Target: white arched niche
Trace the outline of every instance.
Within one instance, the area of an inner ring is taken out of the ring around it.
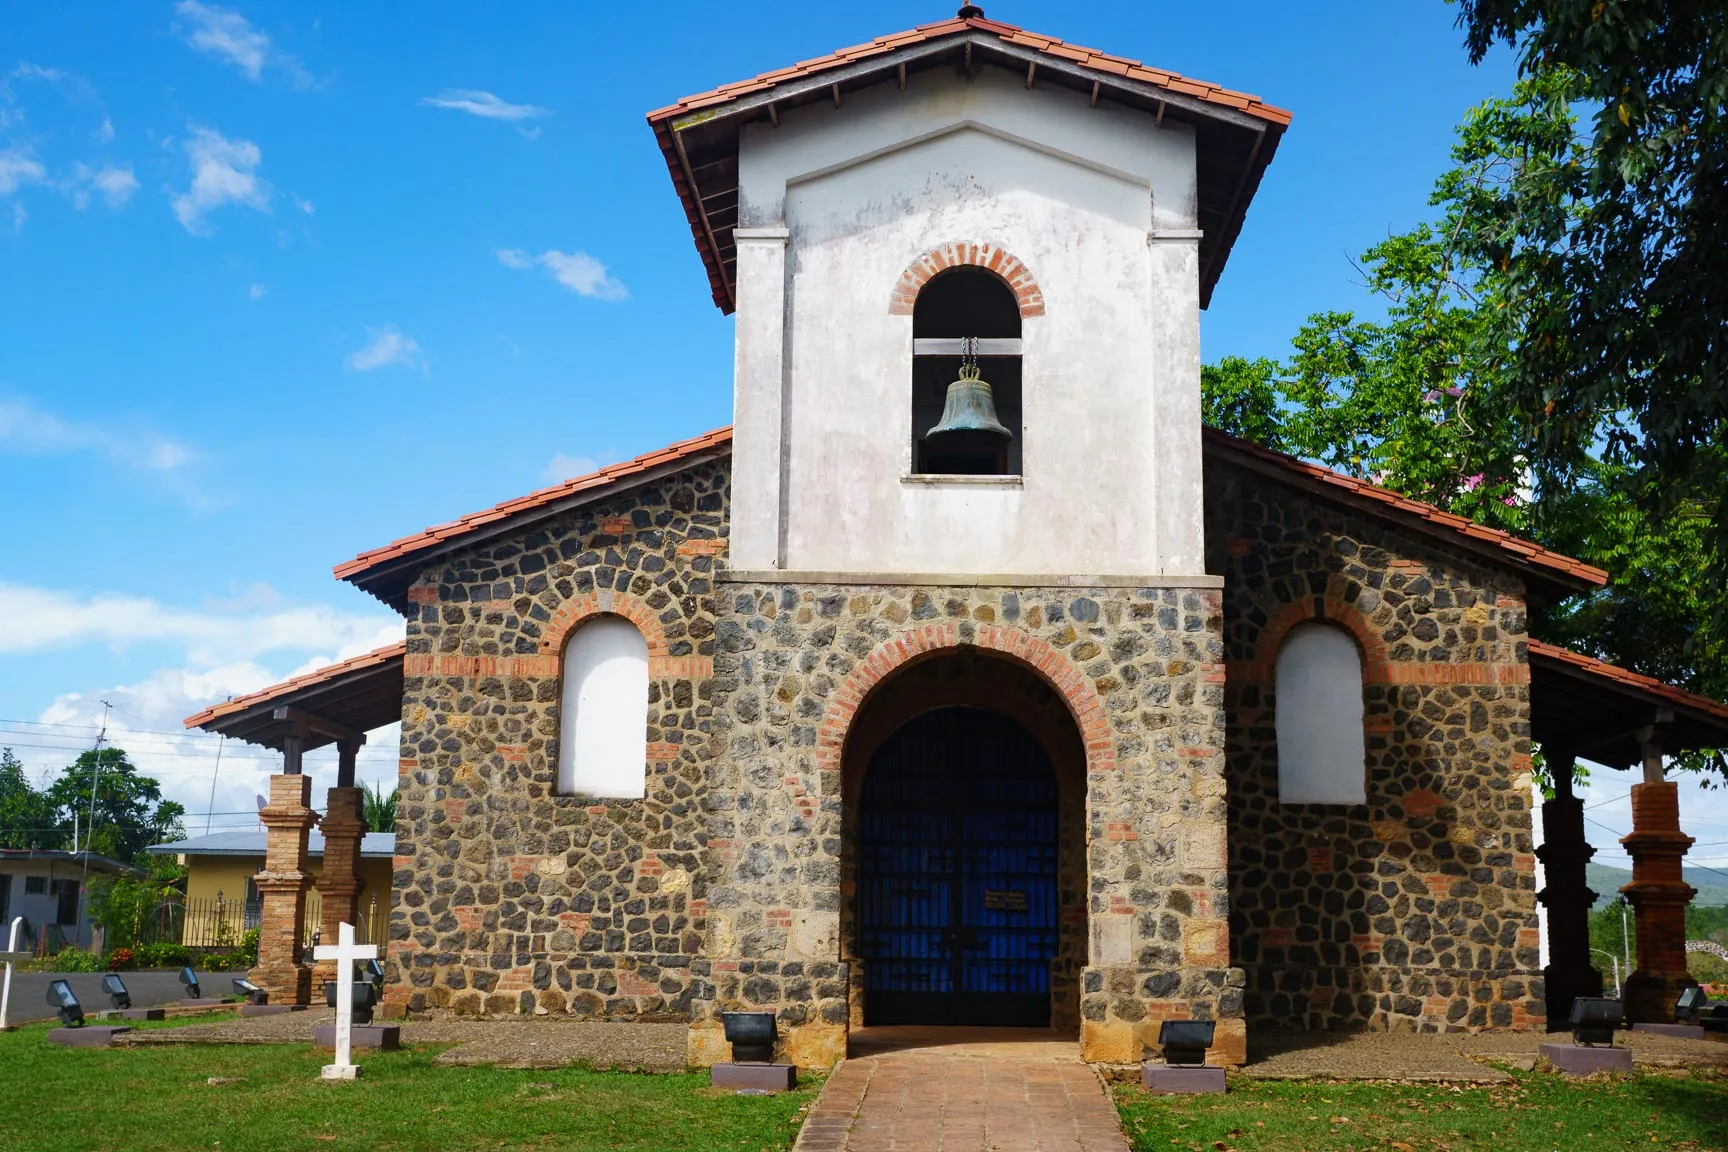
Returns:
[[[616,616],[601,616],[576,629],[564,649],[557,787],[559,792],[610,798],[642,798],[646,790],[646,740],[648,693],[648,650],[645,638],[631,622]]]
[[[1279,803],[1285,804],[1360,804],[1366,802],[1366,762],[1364,737],[1363,672],[1360,654],[1353,637],[1338,627],[1318,622],[1297,625],[1285,636],[1276,660],[1275,695]]]

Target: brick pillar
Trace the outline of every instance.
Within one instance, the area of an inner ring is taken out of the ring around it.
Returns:
[[[1633,831],[1620,841],[1633,859],[1633,882],[1620,889],[1635,910],[1637,967],[1625,982],[1623,998],[1630,1023],[1672,1023],[1675,1002],[1681,990],[1696,983],[1688,973],[1685,950],[1685,908],[1697,891],[1682,879],[1682,858],[1693,842],[1678,826],[1678,785],[1648,782],[1632,786]]]
[[[271,776],[269,805],[258,813],[267,830],[265,867],[254,878],[263,898],[258,963],[249,973],[250,979],[268,992],[271,1004],[309,1004],[311,984],[311,967],[300,960],[306,894],[312,882],[308,864],[308,833],[317,819],[309,807],[310,778],[297,772]]]
[[[328,790],[326,811],[320,825],[324,840],[323,868],[315,885],[321,896],[320,940],[331,943],[338,939],[340,923],[346,922],[359,928],[359,892],[361,885],[359,870],[361,840],[367,829],[364,817],[364,792],[358,787],[333,787]],[[314,968],[313,978],[316,983],[337,978],[335,961],[319,961]]]
[[[1596,851],[1585,839],[1582,801],[1572,794],[1573,755],[1555,753],[1549,757],[1555,783],[1555,797],[1542,804],[1543,843],[1535,850],[1544,867],[1546,886],[1536,895],[1547,911],[1549,962],[1544,971],[1548,1029],[1567,1030],[1572,1001],[1577,998],[1602,996],[1602,976],[1590,963],[1588,914],[1596,895],[1586,884],[1585,867]]]

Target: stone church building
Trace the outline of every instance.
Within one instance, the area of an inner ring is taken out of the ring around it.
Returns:
[[[1662,781],[1662,751],[1728,743],[1728,707],[1541,642],[1532,611],[1602,587],[1604,572],[1418,502],[1201,427],[1199,322],[1291,115],[1246,95],[997,23],[969,5],[958,16],[681,100],[648,116],[718,307],[736,317],[733,425],[395,541],[335,569],[406,618],[406,642],[207,710],[188,722],[284,751],[271,795],[260,984],[303,1000],[313,977],[302,956],[306,830],[322,823],[324,935],[345,915],[344,847],[364,831],[351,766],[365,732],[400,720],[401,762],[385,1002],[392,1013],[530,1014],[688,1023],[693,1063],[724,1057],[718,1013],[746,1008],[778,1012],[782,1057],[813,1067],[842,1058],[851,1029],[890,1023],[1043,1025],[1074,1036],[1090,1061],[1138,1061],[1166,1018],[1217,1019],[1216,1063],[1241,1062],[1253,1028],[1538,1029],[1590,985],[1580,805],[1563,783],[1533,840],[1532,750],[1642,771],[1632,852],[1642,954],[1628,999],[1660,1015],[1685,977],[1675,787]],[[334,742],[345,768],[318,821],[300,756]]]

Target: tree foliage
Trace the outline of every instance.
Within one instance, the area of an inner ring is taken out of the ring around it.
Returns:
[[[75,824],[79,831],[78,844],[69,846],[130,862],[140,857],[147,845],[185,837],[181,822],[185,809],[177,802],[163,799],[158,781],[139,774],[123,749],[111,747],[85,752],[51,785],[46,794],[57,812],[59,825],[68,842]]]
[[[393,832],[397,803],[397,789],[393,788],[389,794],[383,793],[380,785],[375,784],[363,789],[363,814],[370,832]]]
[[[1609,571],[1611,587],[1555,607],[1532,626],[1544,638],[1705,694],[1728,697],[1728,591],[1710,575],[1712,504],[1699,498],[1648,500],[1649,466],[1599,437],[1563,469],[1546,465],[1537,433],[1523,413],[1526,329],[1549,303],[1517,277],[1506,224],[1532,171],[1582,162],[1588,148],[1577,134],[1569,99],[1575,80],[1561,69],[1521,79],[1511,96],[1472,108],[1459,127],[1450,169],[1437,181],[1431,198],[1435,219],[1371,247],[1359,262],[1367,289],[1378,298],[1383,313],[1372,320],[1347,311],[1315,314],[1300,328],[1286,361],[1227,359],[1202,371],[1205,418],[1223,429],[1375,482],[1492,526],[1523,534]],[[1728,767],[1721,754],[1687,757],[1689,767]]]
[[[54,806],[45,794],[34,788],[24,772],[23,766],[11,748],[0,749],[0,848],[24,849],[58,847],[60,838]]]
[[[1555,122],[1561,109],[1580,108],[1588,117],[1587,129],[1570,142],[1533,149],[1515,181],[1498,191],[1483,229],[1497,246],[1506,308],[1496,325],[1515,353],[1506,373],[1507,396],[1527,425],[1536,466],[1556,476],[1590,474],[1601,460],[1620,469],[1614,481],[1646,508],[1701,519],[1700,541],[1718,586],[1728,577],[1728,217],[1728,6],[1717,0],[1462,0],[1460,22],[1474,62],[1499,41],[1515,47],[1524,77],[1545,86]]]

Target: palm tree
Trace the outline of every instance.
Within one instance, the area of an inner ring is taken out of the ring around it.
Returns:
[[[389,794],[384,794],[380,785],[375,784],[364,788],[364,816],[370,832],[393,832],[397,803],[397,789],[393,787]]]

